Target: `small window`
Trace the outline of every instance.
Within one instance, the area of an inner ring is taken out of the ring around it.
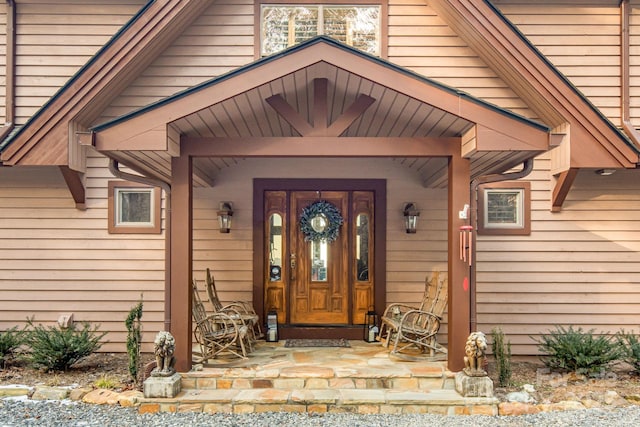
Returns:
[[[481,185],[478,197],[478,233],[488,235],[526,235],[530,234],[530,182],[503,182]]]
[[[156,187],[151,187],[135,183],[120,181],[110,181],[108,186],[109,190],[109,194],[108,198],[109,204],[109,233],[115,234],[124,233],[139,233],[156,234],[161,232],[160,225],[160,189]]]
[[[381,56],[381,5],[304,5],[262,4],[261,9],[261,31],[260,50],[261,56],[271,55],[303,41],[318,35],[325,35],[373,55]]]

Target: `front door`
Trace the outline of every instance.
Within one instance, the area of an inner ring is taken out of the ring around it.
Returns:
[[[349,326],[363,323],[365,312],[373,307],[374,300],[374,271],[371,267],[374,257],[373,238],[374,216],[374,194],[370,191],[283,191],[265,191],[265,247],[269,260],[264,282],[266,310],[277,310],[281,324],[293,326]]]

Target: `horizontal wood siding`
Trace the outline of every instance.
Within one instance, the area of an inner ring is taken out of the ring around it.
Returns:
[[[532,117],[533,113],[490,67],[471,50],[423,0],[389,0],[389,40],[388,59],[392,62],[412,70],[427,77],[459,89],[526,116]]]
[[[17,2],[16,35],[17,46],[16,59],[16,123],[23,124],[61,87],[145,4],[145,0],[110,0],[106,1],[80,0],[67,0],[52,2],[48,0],[25,0]]]
[[[533,2],[521,0],[500,0],[495,4],[519,30],[596,106],[615,124],[620,125],[621,111],[620,93],[621,88],[620,69],[621,40],[620,31],[621,27],[620,9],[617,3],[612,1],[575,3],[566,1],[542,2]],[[635,117],[640,113],[637,109],[640,92],[637,79],[634,79],[634,93],[636,106]],[[638,21],[637,15],[634,19],[636,25],[633,50],[637,56],[638,37],[637,27]]]
[[[224,0],[213,3],[202,16],[184,30],[183,34],[131,85],[122,94],[103,114],[97,123],[116,117],[175,93],[213,78],[254,61],[254,5],[252,0]]]
[[[0,3],[0,119],[2,119],[2,123],[7,123],[6,98],[6,88],[7,66],[7,61],[6,57],[7,51],[7,18],[8,7],[5,1],[4,3]]]
[[[126,351],[126,330],[124,322],[129,311],[143,295],[144,306],[143,321],[145,350],[150,350],[156,332],[164,329],[164,235],[108,235],[107,230],[107,181],[114,179],[108,171],[106,158],[94,155],[89,158],[86,182],[87,192],[87,211],[77,210],[58,168],[0,168],[0,233],[3,237],[0,243],[0,331],[25,322],[26,318],[33,316],[36,323],[53,324],[62,314],[73,313],[76,321],[100,324],[100,331],[108,331],[107,341],[100,351]]]
[[[420,175],[389,159],[368,160],[332,159],[248,159],[220,172],[213,188],[194,188],[194,277],[200,281],[200,288],[204,289],[205,268],[210,267],[214,273],[221,299],[225,301],[238,300],[252,301],[252,256],[252,181],[253,177],[270,178],[300,178],[319,177],[368,179],[379,178],[387,179],[387,303],[400,302],[414,304],[423,297],[425,276],[434,270],[446,271],[447,265],[446,222],[447,198],[446,190],[435,190],[422,188]],[[232,232],[224,235],[218,231],[216,210],[220,201],[232,201],[234,210]],[[403,202],[414,201],[421,211],[417,234],[405,233],[402,212]],[[446,343],[446,335],[440,340]],[[446,325],[441,332],[446,333]]]
[[[530,177],[532,188],[532,231],[530,236],[481,236],[478,240],[478,313],[479,329],[489,333],[496,326],[500,326],[512,343],[514,354],[537,354],[537,347],[531,338],[554,329],[555,325],[575,325],[587,330],[594,328],[598,332],[616,333],[621,328],[638,330],[638,314],[640,307],[640,192],[638,171],[620,171],[606,178],[587,170],[581,171],[560,212],[550,213],[550,162],[546,156],[536,161],[535,170]]]

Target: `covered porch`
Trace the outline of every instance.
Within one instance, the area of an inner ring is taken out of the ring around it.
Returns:
[[[449,300],[447,330],[448,368],[453,371],[461,369],[465,341],[470,331],[473,287],[470,281],[470,265],[459,257],[459,228],[472,222],[472,217],[463,218],[458,213],[471,203],[471,181],[485,175],[503,173],[549,148],[549,131],[546,127],[414,74],[382,60],[361,53],[322,36],[299,45],[277,56],[266,58],[123,117],[93,128],[85,142],[114,160],[147,177],[170,183],[167,193],[167,280],[165,296],[165,326],[176,338],[177,370],[187,372],[192,364],[191,282],[210,260],[193,260],[196,251],[224,252],[228,241],[239,237],[233,234],[224,241],[213,239],[210,247],[201,248],[194,244],[194,223],[200,220],[197,211],[204,211],[198,204],[210,194],[208,210],[220,200],[254,191],[253,178],[261,178],[260,165],[269,167],[269,178],[308,178],[309,169],[287,170],[292,166],[318,160],[313,179],[355,179],[359,172],[347,163],[348,175],[322,167],[327,162],[376,160],[375,179],[390,180],[383,162],[408,170],[423,189],[431,189],[444,195],[440,231],[444,233],[441,270],[448,272]],[[254,307],[261,317],[266,313],[264,284],[264,225],[255,214],[239,235],[250,260],[248,278],[239,274],[238,284],[250,292]],[[403,291],[388,289],[388,232],[381,237],[375,262],[377,272],[372,304],[381,314],[388,300]],[[386,201],[378,212],[390,212],[396,209]],[[255,199],[248,201],[245,212],[256,209]],[[243,180],[233,179],[238,170]],[[387,218],[385,228],[393,221]]]

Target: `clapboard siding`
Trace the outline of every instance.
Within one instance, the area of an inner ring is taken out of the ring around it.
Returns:
[[[164,329],[164,235],[108,235],[107,230],[107,182],[110,178],[105,157],[94,155],[89,158],[86,180],[87,190],[87,211],[77,210],[62,177],[57,168],[0,168],[0,198],[4,201],[0,206],[0,277],[0,310],[3,314],[0,324],[2,330],[16,324],[23,324],[27,317],[33,316],[37,323],[49,324],[56,321],[61,314],[73,312],[75,320],[99,323],[101,331],[109,331],[102,351],[125,351],[126,329],[124,323],[129,310],[135,305],[142,295],[144,303],[144,338],[146,351],[150,349],[156,331]]]
[[[96,122],[99,123],[118,116],[182,90],[213,78],[254,61],[254,5],[252,0],[223,0],[215,3],[179,36],[174,43],[153,62],[111,105]]]
[[[599,4],[585,4],[577,5],[573,2],[560,1],[556,2],[531,2],[500,0],[495,4],[519,30],[596,106],[611,120],[619,126],[621,118],[621,92],[620,65],[621,43],[620,9],[617,2],[603,2]],[[634,116],[638,117],[638,99],[635,98],[636,111]],[[634,93],[638,96],[637,80]]]
[[[16,33],[16,124],[23,124],[123,26],[144,4],[145,0],[111,0],[98,2],[82,0],[64,0],[53,3],[47,0],[26,0],[17,2]]]
[[[514,353],[535,354],[539,351],[532,338],[553,329],[557,324],[579,326],[586,330],[615,333],[620,329],[637,329],[637,315],[640,305],[640,192],[637,171],[619,171],[611,177],[601,177],[590,171],[581,171],[560,212],[552,213],[549,209],[550,185],[547,179],[549,163],[545,156],[536,163],[536,170],[532,175],[532,233],[527,237],[481,236],[478,240],[478,320],[480,330],[489,331],[495,326],[500,326],[514,345]]]
[[[410,0],[390,0],[389,5],[388,50],[388,59],[392,62],[405,67],[425,76],[457,88],[523,115],[530,117],[534,115],[512,90],[464,43],[424,1]]]

